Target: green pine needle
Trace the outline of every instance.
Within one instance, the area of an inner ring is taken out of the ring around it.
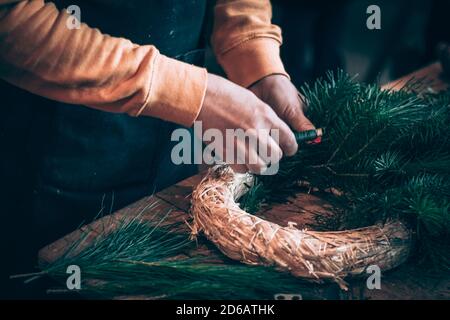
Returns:
[[[244,208],[256,213],[261,205],[284,200],[298,191],[297,181],[308,181],[314,187],[324,190],[332,187],[345,192],[344,196],[334,199],[334,203],[343,209],[342,224],[346,227],[362,227],[391,218],[401,218],[408,222],[417,233],[420,255],[449,270],[450,240],[449,216],[450,196],[450,92],[418,94],[415,89],[421,87],[421,82],[411,82],[401,91],[382,90],[378,85],[363,85],[340,70],[316,81],[312,85],[306,84],[300,89],[308,104],[308,116],[317,127],[326,127],[326,132],[320,145],[304,145],[294,157],[284,159],[280,164],[279,174],[275,176],[263,176],[258,179],[257,192],[249,192],[242,201]],[[336,227],[334,221],[330,221],[330,227]]]
[[[189,240],[186,234],[178,234],[173,231],[179,226],[172,224],[161,227],[164,218],[160,220],[156,218],[144,221],[138,216],[128,221],[122,221],[113,233],[100,235],[92,245],[78,253],[78,248],[85,242],[83,238],[78,241],[58,260],[48,265],[40,266],[45,273],[64,282],[67,278],[66,270],[69,265],[80,266],[82,283],[80,293],[88,297],[97,298],[118,298],[122,296],[130,297],[134,296],[155,299],[273,299],[276,293],[300,293],[306,298],[319,298],[319,287],[312,285],[286,274],[267,267],[249,266],[231,261],[226,265],[210,262],[207,257],[189,257],[187,252],[194,248],[195,243]]]

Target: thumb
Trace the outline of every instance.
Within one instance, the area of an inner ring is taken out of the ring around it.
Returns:
[[[311,130],[315,129],[315,127],[311,122],[304,114],[302,110],[302,108],[297,108],[297,112],[295,114],[295,118],[291,119],[290,123],[294,130],[297,131],[304,131]]]

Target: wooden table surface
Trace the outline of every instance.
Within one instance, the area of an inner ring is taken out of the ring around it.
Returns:
[[[142,199],[110,215],[95,221],[71,233],[40,250],[39,255],[39,262],[50,263],[65,253],[68,247],[83,236],[87,236],[84,242],[84,246],[88,246],[99,234],[113,230],[123,218],[130,218],[140,213],[143,219],[165,214],[168,210],[172,210],[166,221],[190,221],[191,217],[189,213],[190,205],[190,195],[193,189],[202,178],[203,172],[191,177],[153,195]],[[410,262],[398,268],[383,274],[381,290],[368,290],[364,281],[351,282],[350,290],[346,292],[340,291],[335,284],[322,285],[311,285],[311,291],[315,298],[350,299],[450,299],[450,280],[448,276],[426,276]],[[290,203],[277,205],[262,212],[262,216],[274,222],[285,225],[289,221],[296,222],[299,228],[313,225],[317,214],[323,215],[328,214],[327,205],[324,201],[312,194],[300,194],[294,199],[290,199]],[[439,63],[434,63],[410,75],[404,77],[385,86],[385,88],[396,90],[400,88],[411,79],[427,79],[427,87],[436,90],[446,89],[448,85],[442,78],[442,69]],[[206,255],[222,263],[226,263],[223,255],[206,241],[200,241],[193,255]],[[190,233],[187,225],[181,232]],[[133,298],[124,295],[122,298]]]

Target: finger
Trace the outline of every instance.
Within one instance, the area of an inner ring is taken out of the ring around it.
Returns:
[[[234,164],[230,165],[230,166],[233,170],[234,172],[239,173],[244,173],[248,172],[248,169],[246,165]]]
[[[308,118],[304,115],[303,111],[299,108],[297,113],[298,113],[295,120],[293,121],[292,122],[292,126],[294,130],[299,131],[304,131],[311,130],[315,129],[315,127]]]
[[[260,174],[266,170],[267,168],[267,164],[260,156],[257,151],[257,150],[256,146],[251,146],[247,145],[246,148],[247,153],[248,157],[247,156],[246,163],[247,167],[250,172],[256,174]]]
[[[286,114],[287,121],[295,131],[303,131],[312,130],[316,128],[311,122],[304,114],[304,104],[301,100],[300,95],[297,103],[292,104],[288,106]]]
[[[277,141],[279,140],[278,136],[272,136],[269,130],[261,130],[261,133],[259,137],[258,153],[259,157],[263,159],[266,164],[273,164],[277,163],[282,159],[283,153]]]
[[[236,162],[232,165],[240,172],[245,172],[249,171],[253,173],[259,174],[267,168],[267,165],[257,152],[259,143],[257,134],[255,129],[251,129],[247,131],[248,137],[236,137],[235,144],[236,155],[235,156]],[[242,166],[246,167],[245,171]]]
[[[311,130],[315,129],[315,127],[311,122],[305,115],[306,110],[307,112],[308,107],[305,98],[299,93],[298,92],[298,97],[300,105],[299,112],[300,113],[299,118],[299,123],[298,125],[299,131],[304,131]]]
[[[298,147],[294,134],[287,124],[277,116],[274,113],[273,128],[278,129],[279,137],[279,141],[277,141],[282,151],[286,156],[290,156],[294,155],[297,151]]]
[[[267,146],[268,150],[263,150],[259,149],[259,155],[267,165],[267,169],[260,174],[267,175],[272,175],[277,173],[279,169],[279,162],[283,156],[283,152],[277,142],[269,135],[264,139],[267,139]]]

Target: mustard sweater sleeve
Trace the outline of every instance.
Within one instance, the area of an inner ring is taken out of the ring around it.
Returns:
[[[271,23],[272,14],[271,5],[269,0],[218,0],[215,9],[215,19],[212,38],[212,45],[219,64],[223,67],[229,79],[238,84],[247,87],[264,77],[271,74],[283,74],[288,76],[282,63],[279,53],[279,48],[282,43],[281,31],[279,27]]]
[[[207,77],[206,70],[164,56],[152,45],[139,46],[126,39],[112,37],[84,24],[78,29],[71,29],[67,27],[68,14],[64,10],[58,11],[54,4],[38,0],[26,1],[0,0],[0,77],[6,81],[36,94],[65,103],[80,104],[110,112],[126,113],[132,116],[142,115],[155,117],[185,125],[190,126],[197,116],[203,102],[206,89]],[[12,2],[18,2],[12,5],[1,6]]]

